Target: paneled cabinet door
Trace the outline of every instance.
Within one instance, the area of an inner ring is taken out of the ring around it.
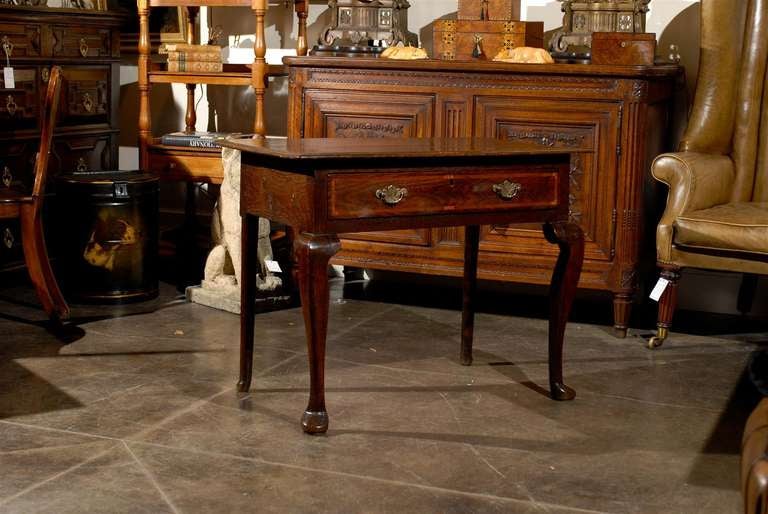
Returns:
[[[388,93],[371,93],[343,92],[308,90],[304,100],[306,108],[304,122],[303,137],[310,138],[319,137],[342,138],[399,138],[434,137],[434,125],[435,99],[433,95]],[[364,233],[344,234],[342,238],[426,247],[431,245],[431,235],[428,229]]]
[[[65,79],[62,89],[58,123],[58,127],[67,127],[100,124],[105,126],[109,124],[110,97],[109,99],[111,70],[109,66],[87,66],[64,66],[63,71]]]
[[[476,101],[475,122],[476,136],[510,139],[535,148],[559,148],[573,153],[570,178],[570,217],[584,229],[586,241],[585,260],[609,262],[614,258],[615,238],[615,214],[619,135],[616,127],[620,127],[620,107],[618,103],[589,102],[564,102],[560,105],[549,100],[546,104],[528,99],[489,97],[477,97]],[[550,245],[542,245],[541,227],[522,227],[490,226],[483,234],[481,249],[485,250],[540,255],[545,252],[554,256],[557,250]]]

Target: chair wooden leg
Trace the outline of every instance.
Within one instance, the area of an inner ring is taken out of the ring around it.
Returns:
[[[648,349],[654,349],[660,347],[664,342],[668,335],[669,328],[670,328],[677,302],[678,284],[680,276],[680,267],[666,266],[661,271],[661,277],[669,281],[667,286],[660,299],[659,304],[657,327],[657,334],[648,340]]]
[[[22,205],[20,218],[22,233],[22,244],[25,261],[31,280],[35,288],[38,297],[45,311],[52,320],[64,320],[69,318],[70,314],[69,308],[60,290],[51,266],[44,238],[42,225],[35,204]]]

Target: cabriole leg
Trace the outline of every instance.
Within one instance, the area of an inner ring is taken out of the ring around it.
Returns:
[[[575,295],[583,263],[584,249],[584,238],[582,230],[577,224],[568,222],[547,223],[543,228],[548,242],[559,245],[560,251],[552,277],[550,292],[549,347],[549,377],[551,397],[556,400],[572,400],[575,396],[575,391],[563,383],[563,349],[565,329]]]

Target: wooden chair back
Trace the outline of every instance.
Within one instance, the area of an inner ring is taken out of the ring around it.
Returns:
[[[61,84],[61,67],[55,66],[51,68],[43,109],[42,123],[39,149],[35,160],[34,173],[34,183],[32,193],[33,198],[37,199],[43,197],[45,190],[53,133],[57,115],[60,98]]]

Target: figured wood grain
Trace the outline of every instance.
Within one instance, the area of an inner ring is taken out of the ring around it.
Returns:
[[[378,172],[359,174],[329,174],[328,179],[329,218],[359,218],[408,215],[441,212],[479,212],[495,210],[501,207],[512,209],[552,208],[558,204],[558,170],[544,169],[533,173],[523,168],[511,168],[491,172],[453,173],[449,170],[437,171],[404,170],[396,172]],[[388,205],[376,196],[377,191],[391,185],[408,190],[405,198],[396,205]],[[507,180],[519,184],[521,188],[517,196],[509,200],[502,199],[492,189]]]

